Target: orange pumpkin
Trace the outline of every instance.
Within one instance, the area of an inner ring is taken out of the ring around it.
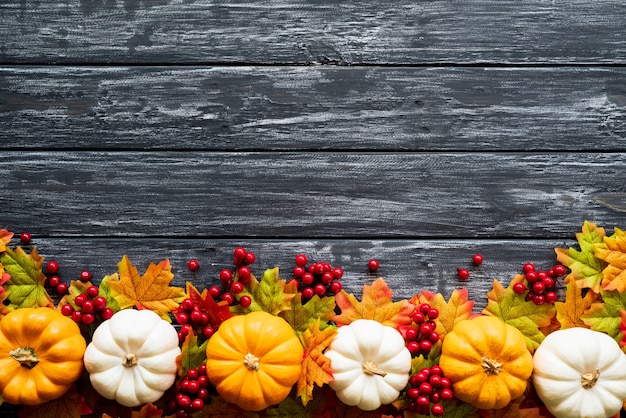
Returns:
[[[482,316],[469,320],[465,320],[456,324],[451,332],[446,335],[443,342],[440,365],[446,377],[451,380],[455,396],[479,409],[501,409],[524,393],[533,368],[533,359],[526,346],[525,338],[519,330],[498,318],[489,316]]]
[[[77,324],[54,309],[42,307],[40,308],[23,308],[12,311],[0,320],[0,392],[5,401],[12,404],[29,405],[37,405],[61,397],[81,375],[83,368],[83,355],[86,347],[86,343]]]
[[[210,339],[207,346],[207,374],[221,396],[227,401],[233,403],[246,410],[259,411],[280,402],[287,397],[300,376],[303,353],[302,345],[291,326],[283,319],[265,312],[258,311],[243,315],[238,315],[230,318],[221,324],[217,331]]]

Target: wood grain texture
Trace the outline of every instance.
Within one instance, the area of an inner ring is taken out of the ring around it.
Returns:
[[[423,290],[442,293],[447,299],[454,289],[467,288],[471,299],[476,300],[475,311],[479,312],[486,304],[486,295],[496,278],[506,286],[513,276],[520,273],[522,265],[527,262],[534,262],[538,269],[548,269],[556,263],[554,248],[567,248],[574,245],[574,230],[570,239],[560,240],[460,240],[351,239],[315,240],[296,239],[290,240],[219,239],[198,239],[68,238],[48,239],[35,237],[33,243],[46,261],[55,260],[60,264],[60,275],[64,281],[77,280],[81,271],[87,268],[92,274],[94,283],[98,283],[105,276],[117,272],[117,264],[126,254],[142,275],[150,262],[158,263],[166,258],[170,261],[174,275],[173,285],[184,287],[188,280],[200,289],[219,284],[219,271],[225,268],[232,268],[232,251],[237,246],[242,246],[256,254],[256,262],[251,266],[253,274],[260,278],[265,269],[278,266],[281,279],[290,280],[295,256],[300,253],[306,254],[310,262],[321,261],[344,268],[343,286],[345,290],[360,297],[364,285],[369,284],[378,277],[383,277],[393,291],[395,299],[409,298]],[[470,269],[470,279],[464,283],[457,278],[457,266]],[[381,267],[376,273],[369,273],[367,263],[370,258],[378,259]],[[200,269],[193,273],[186,268],[187,261],[193,258],[200,262]],[[478,252],[484,256],[484,263],[478,267],[471,264],[471,256]],[[32,246],[24,246],[29,252]]]
[[[611,226],[623,223],[626,204],[624,188],[626,161],[624,153],[359,153],[321,152],[316,153],[138,152],[50,152],[0,152],[1,225],[11,230],[37,227],[41,236],[164,236],[301,238],[442,237],[560,238],[578,230],[584,220],[598,221]]]
[[[626,150],[626,69],[620,67],[586,68],[557,67],[543,68],[416,68],[362,67],[356,68],[278,67],[31,67],[0,67],[0,149],[80,149],[277,150],[482,150]]]
[[[567,2],[536,0],[522,2],[511,0],[420,1],[402,0],[336,2],[331,0],[306,1],[302,0],[268,2],[264,1],[239,2],[206,0],[68,0],[55,2],[35,0],[9,0],[0,2],[0,63],[195,63],[218,62],[234,63],[361,64],[502,63],[626,63],[626,4],[612,0],[572,0]]]

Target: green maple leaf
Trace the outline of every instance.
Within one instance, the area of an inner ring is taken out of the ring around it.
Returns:
[[[321,298],[316,294],[303,305],[300,294],[296,294],[291,301],[291,309],[286,311],[281,312],[280,316],[288,322],[296,332],[300,334],[306,331],[310,325],[315,323],[319,319],[328,320],[334,315],[335,303],[334,297],[325,297]],[[327,321],[321,321],[320,327],[321,331],[329,325]]]
[[[598,302],[592,303],[588,311],[581,316],[582,321],[593,330],[606,333],[613,338],[619,343],[622,339],[622,334],[620,330],[620,326],[622,321],[621,311],[626,310],[626,293],[621,293],[615,290],[611,291],[601,290],[602,302]]]
[[[297,293],[294,287],[286,284],[286,280],[280,280],[278,267],[266,270],[263,275],[261,281],[257,281],[255,277],[251,277],[250,283],[244,289],[237,297],[239,300],[242,296],[247,295],[251,297],[252,302],[249,307],[244,308],[239,305],[234,305],[231,309],[232,314],[243,314],[254,311],[264,311],[274,315],[279,315],[280,313],[291,309],[291,301]]]
[[[507,288],[503,287],[498,280],[494,280],[493,288],[488,294],[488,303],[486,307],[482,312],[485,315],[491,315],[499,318],[521,331],[525,338],[529,351],[533,352],[539,345],[545,337],[540,328],[550,325],[552,319],[556,313],[554,306],[550,304],[536,305],[531,301],[527,301],[522,297],[514,292],[511,285]]]
[[[181,377],[186,375],[187,371],[192,368],[196,368],[207,361],[206,348],[209,340],[205,340],[203,344],[198,345],[198,338],[194,332],[190,332],[185,338],[181,348],[181,362],[178,373]]]
[[[4,287],[9,293],[9,307],[15,309],[33,307],[53,307],[53,302],[46,290],[44,286],[46,278],[42,271],[43,258],[38,255],[36,248],[33,248],[31,254],[27,254],[20,246],[14,251],[8,247],[0,257],[0,263],[4,265],[5,271],[12,277],[5,283]]]
[[[603,228],[597,227],[595,223],[585,221],[582,227],[582,231],[576,234],[576,236],[580,250],[571,247],[567,249],[560,248],[556,248],[557,260],[570,269],[570,272],[565,279],[566,281],[575,280],[579,288],[591,288],[594,292],[599,293],[603,276],[602,272],[608,264],[595,256],[595,249],[598,244],[603,244],[606,234]]]

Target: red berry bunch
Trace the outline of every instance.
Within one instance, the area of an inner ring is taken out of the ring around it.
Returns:
[[[405,334],[406,347],[414,358],[422,354],[425,358],[431,350],[433,345],[439,341],[439,335],[436,329],[436,324],[434,321],[439,315],[439,311],[435,308],[431,307],[428,303],[422,303],[414,310],[412,317],[415,326],[408,329]]]
[[[234,259],[233,261],[235,266],[233,270],[227,269],[221,270],[219,275],[221,283],[221,287],[216,285],[209,288],[210,295],[216,300],[224,300],[230,305],[234,304],[237,300],[235,296],[241,293],[246,285],[250,282],[252,275],[251,270],[249,266],[255,262],[256,258],[254,253],[242,247],[237,247],[234,251]],[[252,303],[250,297],[246,295],[239,298],[239,304],[246,307]]]
[[[442,401],[451,401],[454,397],[450,380],[444,376],[441,366],[434,365],[429,368],[427,367],[423,368],[412,376],[409,381],[410,387],[405,391],[408,398],[407,407],[409,411],[424,415],[443,416],[444,412]]]
[[[298,288],[303,300],[309,301],[315,294],[322,298],[328,294],[334,294],[339,293],[342,289],[341,279],[344,273],[342,267],[333,267],[330,263],[324,262],[316,262],[308,264],[308,257],[304,254],[298,254],[295,258],[295,266],[293,269],[293,279],[298,284]]]
[[[46,271],[48,278],[47,282],[50,287],[54,288],[59,295],[63,295],[68,292],[69,286],[67,283],[62,282],[59,273],[59,265],[57,261],[52,260],[46,263],[45,271]]]
[[[176,394],[174,399],[170,403],[170,407],[172,411],[176,411],[175,416],[178,418],[190,418],[194,412],[198,412],[204,408],[205,402],[209,397],[209,390],[208,392],[209,380],[206,371],[206,364],[202,363],[198,368],[190,368],[181,380],[176,387]]]
[[[564,277],[566,273],[566,269],[563,265],[558,264],[547,270],[537,270],[533,263],[527,263],[523,265],[524,277],[524,281],[513,284],[513,291],[517,294],[522,295],[527,291],[525,298],[528,301],[532,300],[537,305],[541,305],[545,303],[552,304],[559,299],[556,290],[556,286],[559,278]]]
[[[68,303],[61,306],[61,311],[63,315],[70,317],[78,324],[92,325],[97,319],[104,320],[110,319],[113,315],[113,310],[107,306],[107,301],[106,297],[99,295],[99,290],[98,286],[92,285],[87,288],[86,291],[75,296],[73,302],[74,306]]]
[[[181,303],[176,314],[176,322],[181,325],[181,326],[178,332],[179,340],[183,341],[188,334],[193,330],[195,331],[197,335],[200,335],[207,339],[211,337],[216,330],[210,324],[209,315],[190,298],[186,298]]]

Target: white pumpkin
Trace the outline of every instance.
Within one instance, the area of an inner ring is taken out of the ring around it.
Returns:
[[[98,393],[125,406],[133,407],[158,400],[174,383],[177,372],[177,357],[181,352],[177,333],[172,325],[159,317],[159,315],[149,310],[126,309],[115,314],[96,328],[91,342],[85,351],[84,360],[85,367],[89,374],[92,385]]]
[[[626,396],[626,357],[615,340],[606,334],[584,328],[571,328],[551,332],[537,348],[533,358],[534,368],[532,380],[538,396],[552,414],[558,418],[567,417],[603,418],[612,416],[618,413]]]
[[[383,404],[389,404],[397,398],[408,382],[411,365],[411,354],[405,346],[405,341],[397,330],[373,320],[359,319],[345,326],[340,327],[329,348],[324,354],[330,359],[333,378],[329,385],[335,390],[338,397],[345,404],[358,407],[363,410],[368,411],[375,410]]]

